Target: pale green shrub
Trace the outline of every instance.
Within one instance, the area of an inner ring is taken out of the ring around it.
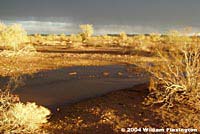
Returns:
[[[23,29],[21,25],[17,24],[15,24],[7,26],[1,23],[0,24],[0,46],[7,47],[14,49],[14,50],[18,50],[23,43],[28,42],[28,37],[26,31]]]
[[[82,37],[82,41],[86,41],[87,40],[92,36],[94,32],[93,25],[85,24],[87,25],[80,25],[80,27],[82,31],[81,35]]]
[[[38,106],[34,103],[29,103],[25,104],[21,103],[15,103],[12,108],[10,108],[6,114],[7,114],[8,119],[6,120],[9,122],[4,125],[6,126],[12,130],[11,132],[18,133],[31,133],[35,132],[39,130],[43,123],[47,123],[47,117],[50,113],[51,112],[47,109],[41,106]],[[14,130],[11,129],[15,128],[14,129]]]
[[[41,128],[43,124],[43,123],[47,123],[48,115],[50,115],[50,111],[47,109],[41,106],[38,106],[34,103],[30,103],[24,104],[19,101],[19,98],[10,94],[9,91],[1,91],[0,94],[0,133],[10,134],[12,133],[19,134],[32,133],[30,134],[37,133],[44,133],[44,132]]]

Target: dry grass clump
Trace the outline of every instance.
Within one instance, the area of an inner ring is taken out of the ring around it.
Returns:
[[[16,96],[11,94],[12,90],[14,90],[20,83],[19,75],[21,74],[13,74],[13,75],[8,82],[8,85],[4,87],[1,84],[1,88],[5,89],[4,90],[0,90],[0,133],[3,134],[22,134],[33,133],[31,134],[40,133],[44,133],[44,132],[41,127],[42,127],[43,123],[47,123],[48,116],[50,113],[50,111],[44,107],[38,106],[34,103],[30,103],[24,104],[20,102],[19,97]],[[0,24],[0,46],[5,50],[0,53],[0,54],[3,58],[9,57],[9,58],[13,64],[14,65],[18,62],[20,57],[18,56],[26,56],[35,53],[36,51],[34,47],[30,45],[27,45],[28,38],[26,32],[21,26],[16,24],[9,26],[3,25],[5,24]],[[10,69],[9,65],[2,63],[2,68],[4,65],[7,70],[5,73],[7,76],[14,71],[18,70],[17,66],[13,66]]]
[[[154,102],[158,103],[164,103],[164,105],[173,106],[174,103],[177,102],[181,103],[186,104],[196,109],[200,109],[200,103],[196,101],[200,100],[200,93],[199,95],[200,87],[200,53],[200,47],[197,43],[193,43],[191,44],[185,44],[178,47],[176,45],[172,45],[171,44],[170,49],[172,48],[177,51],[158,50],[158,54],[162,60],[164,62],[156,62],[155,61],[154,66],[150,67],[150,73],[151,71],[153,77],[152,78],[150,89],[153,92],[150,94],[153,94],[157,101]]]
[[[46,123],[50,112],[49,110],[43,107],[38,106],[34,103],[29,103],[25,104],[21,103],[19,97],[12,94],[11,94],[13,90],[14,90],[23,83],[23,79],[20,76],[20,74],[13,74],[9,80],[7,85],[2,85],[5,83],[1,83],[1,88],[5,89],[4,90],[0,90],[0,133],[5,134],[21,134],[34,133],[32,134],[38,133],[42,133],[44,132],[41,127],[42,127],[43,123]],[[18,69],[15,65],[13,68],[8,68],[8,70],[6,70],[6,76],[14,71]],[[10,60],[13,60],[13,64],[16,64],[17,60],[20,57],[16,56]]]
[[[2,50],[4,51],[0,52],[0,56],[7,57],[11,57],[9,58],[14,57],[18,57],[18,59],[21,55],[21,57],[28,56],[33,56],[37,54],[37,52],[35,48],[36,47],[34,47],[31,45],[26,45],[26,46],[22,48],[17,51],[7,50]]]
[[[150,83],[150,94],[147,99],[146,104],[162,104],[162,108],[158,111],[162,114],[167,123],[167,119],[170,120],[168,125],[174,126],[174,124],[177,124],[176,127],[195,127],[199,129],[200,123],[198,120],[200,120],[200,117],[193,113],[199,113],[200,109],[200,45],[196,42],[194,40],[198,40],[199,37],[195,36],[191,38],[184,36],[177,36],[173,34],[164,39],[169,40],[161,44],[164,46],[159,47],[156,51],[162,62],[153,61],[152,65],[148,67],[151,74],[152,75]],[[186,109],[182,109],[183,106]]]
[[[45,123],[46,123],[48,118],[47,117],[50,113],[50,111],[44,107],[38,106],[34,103],[30,103],[24,104],[20,102],[18,97],[11,94],[10,94],[9,90],[5,91],[0,91],[0,133],[10,134],[12,133],[19,134],[23,134],[32,133],[30,134],[39,133],[44,133],[44,132],[41,128],[44,122]]]
[[[11,132],[18,133],[32,133],[39,132],[41,127],[42,127],[43,123],[47,123],[47,117],[50,113],[50,111],[44,107],[38,106],[34,103],[29,103],[25,104],[21,103],[16,103],[7,111],[7,115],[6,115],[8,119],[5,124],[4,127],[5,127],[9,130],[10,128]],[[16,130],[13,130],[14,129]]]

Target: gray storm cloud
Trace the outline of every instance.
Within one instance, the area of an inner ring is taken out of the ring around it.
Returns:
[[[51,17],[50,19],[49,17],[49,21],[46,17],[45,20],[41,21],[35,20],[30,20],[30,18],[24,18],[20,20],[2,20],[5,24],[10,25],[16,23],[21,24],[26,31],[30,34],[38,33],[49,34],[54,34],[52,33],[59,34],[63,33],[68,34],[77,33],[81,32],[79,26],[82,23],[78,22],[74,22],[71,20],[64,19],[66,20],[64,21],[52,21]],[[115,25],[117,24],[101,25],[97,24],[96,26],[94,23],[93,27],[96,35],[111,34],[117,34],[123,31],[124,32],[131,34],[146,33],[159,32],[160,30],[153,27],[148,26],[136,25]]]
[[[29,33],[27,34],[33,34],[37,33],[46,34],[63,34],[61,33],[70,34],[76,34],[80,32],[81,32],[79,25],[83,23],[79,22],[73,22],[73,20],[67,19],[64,20],[66,21],[56,21],[54,20],[59,20],[59,18],[54,18],[52,21],[52,18],[46,18],[42,21],[43,20],[32,20],[29,18],[22,18],[24,19],[14,20],[0,20],[4,23],[8,25],[15,24],[15,23],[20,24],[22,25],[24,29]],[[104,25],[97,24],[93,24],[94,29],[94,33],[95,35],[114,34],[118,34],[121,32],[125,32],[129,34],[139,34],[158,33],[165,33],[173,29],[179,30],[185,28],[184,26],[180,26],[162,27],[163,28],[154,26],[156,27],[145,25],[127,25],[111,24],[107,25],[103,24]],[[191,31],[191,33],[198,33],[199,30],[200,32],[200,28],[198,27],[193,27]]]
[[[200,13],[199,15],[200,10],[199,5],[200,5],[200,1],[196,0],[122,0],[55,0],[17,0],[13,1],[5,0],[1,0],[0,9],[0,20],[5,22],[9,24],[14,23],[21,23],[26,30],[30,33],[76,33],[80,31],[78,25],[81,24],[93,24],[95,28],[96,34],[113,33],[117,33],[121,31],[124,31],[128,33],[139,33],[164,32],[170,29],[177,29],[190,26],[194,27],[194,31],[198,31],[200,27]]]

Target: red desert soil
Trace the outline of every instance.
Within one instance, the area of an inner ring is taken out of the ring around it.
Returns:
[[[44,127],[54,134],[105,134],[120,133],[121,128],[134,127],[150,127],[159,128],[162,126],[163,122],[160,117],[151,111],[151,108],[145,107],[142,102],[147,95],[148,94],[147,85],[140,85],[134,87],[130,89],[126,89],[112,92],[106,95],[99,97],[82,101],[78,103],[59,107],[56,111],[54,111],[50,119],[50,123]],[[99,51],[94,53],[66,52],[61,53],[57,52],[42,52],[31,55],[11,56],[7,56],[7,52],[1,53],[0,58],[0,76],[7,76],[36,73],[43,70],[50,70],[64,67],[68,66],[81,65],[109,65],[119,63],[132,64],[136,61],[151,61],[157,59],[156,57],[146,56],[139,53],[129,54],[121,54],[117,52],[112,53],[108,52],[101,52]]]
[[[159,59],[153,56],[149,56],[148,54],[143,54],[142,56],[140,52],[132,53],[130,55],[130,52],[122,54],[121,51],[126,50],[110,50],[106,52],[105,50],[95,49],[90,50],[86,49],[87,48],[81,50],[71,49],[63,49],[67,52],[60,52],[60,50],[54,50],[57,52],[51,51],[53,50],[52,46],[49,50],[44,47],[44,49],[38,48],[39,50],[37,51],[43,51],[45,52],[29,53],[21,54],[14,56],[13,55],[11,51],[0,51],[0,76],[9,76],[18,74],[19,75],[36,73],[43,70],[49,70],[56,69],[69,66],[78,66],[82,65],[85,66],[96,65],[94,66],[101,65],[106,65],[119,64],[117,63],[124,64],[132,64],[137,61],[142,62],[150,62],[153,60],[159,60]]]
[[[86,100],[78,103],[66,106],[62,106],[58,108],[54,111],[50,120],[50,124],[46,128],[54,134],[106,134],[121,133],[121,128],[126,128],[130,127],[137,128],[146,127],[159,128],[164,126],[160,116],[150,110],[152,109],[143,105],[144,98],[148,95],[148,84],[142,84],[133,87],[133,88],[115,91],[103,96],[91,99]]]

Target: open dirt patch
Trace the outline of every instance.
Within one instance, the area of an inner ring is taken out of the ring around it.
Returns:
[[[66,134],[68,133],[73,134],[94,133],[98,134],[107,133],[121,133],[120,130],[121,128],[134,127],[148,127],[159,128],[162,126],[164,126],[160,116],[155,113],[153,113],[149,107],[145,107],[142,103],[144,99],[148,93],[148,84],[141,84],[143,85],[134,86],[133,88],[112,92],[106,95],[97,98],[91,99],[71,105],[67,106],[61,106],[54,112],[49,124],[46,128],[53,133],[58,134]]]

